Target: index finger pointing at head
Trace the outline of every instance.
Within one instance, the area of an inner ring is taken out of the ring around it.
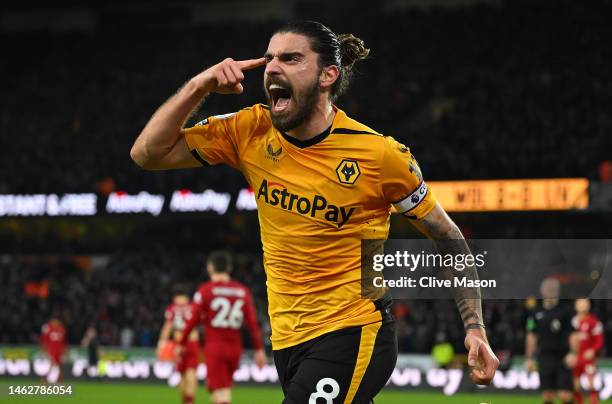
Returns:
[[[248,70],[253,69],[266,64],[266,59],[262,57],[263,58],[245,60],[239,61],[236,62],[241,70]]]

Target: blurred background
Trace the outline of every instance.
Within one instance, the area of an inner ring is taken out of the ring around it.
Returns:
[[[226,57],[237,59],[261,57],[274,29],[291,19],[316,19],[339,33],[354,33],[371,49],[370,58],[359,64],[350,90],[337,103],[351,116],[409,146],[419,162],[425,177],[468,238],[612,238],[612,2],[603,0],[584,2],[557,0],[458,0],[320,1],[316,0],[208,1],[68,1],[42,2],[26,0],[6,3],[0,7],[0,137],[0,376],[12,375],[4,361],[35,360],[41,327],[51,316],[58,316],[66,326],[68,341],[74,348],[67,369],[83,354],[77,349],[88,326],[97,328],[101,350],[121,361],[151,357],[174,283],[187,281],[193,288],[206,279],[203,266],[208,251],[225,247],[236,253],[235,277],[253,288],[262,328],[269,335],[259,231],[253,196],[241,174],[226,167],[158,172],[141,171],[129,158],[130,146],[156,108],[189,78]],[[396,301],[401,368],[431,369],[462,366],[464,333],[453,301]],[[534,301],[500,300],[483,302],[493,348],[501,353],[503,369],[514,369],[524,351],[525,317]],[[264,100],[261,70],[248,73],[243,96],[210,96],[190,121],[190,125],[212,114],[228,113]],[[592,307],[603,323],[607,340],[603,355],[612,354],[612,301],[595,300]],[[419,237],[415,230],[401,217],[392,217],[390,238]],[[431,352],[441,344],[452,347],[450,359],[438,364]]]

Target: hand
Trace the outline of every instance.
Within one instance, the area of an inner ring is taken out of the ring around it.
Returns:
[[[589,349],[585,350],[582,356],[586,361],[593,359],[595,356],[595,351],[592,349]]]
[[[262,369],[266,364],[266,358],[265,351],[262,349],[255,351],[254,355],[254,359],[255,363],[259,369]]]
[[[524,363],[524,365],[525,369],[529,372],[533,372],[536,370],[535,361],[532,359],[526,359]]]
[[[230,58],[226,58],[221,62],[209,68],[194,78],[205,91],[206,93],[233,94],[241,94],[244,90],[241,83],[244,78],[243,72],[247,70],[253,69],[266,64],[266,59],[264,58],[236,61]]]
[[[486,385],[490,384],[499,365],[498,359],[489,346],[484,329],[471,329],[467,331],[464,343],[468,352],[468,364],[472,369],[471,374],[471,378],[474,383],[480,385]]]
[[[571,369],[574,368],[577,362],[577,357],[575,353],[571,352],[564,357],[564,362],[566,366],[567,367]]]

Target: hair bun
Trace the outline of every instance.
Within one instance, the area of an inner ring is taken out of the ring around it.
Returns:
[[[366,58],[368,55],[370,50],[366,48],[364,42],[360,39],[351,34],[341,34],[337,36],[340,46],[341,58],[341,62],[344,67],[349,67],[353,65],[356,61]]]

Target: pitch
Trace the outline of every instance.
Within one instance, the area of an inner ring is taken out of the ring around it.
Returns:
[[[141,403],[145,404],[179,403],[179,396],[176,390],[164,385],[140,383],[84,382],[86,381],[73,382],[73,396],[59,397],[38,397],[8,396],[8,386],[20,384],[36,384],[40,381],[17,379],[4,379],[1,383],[0,402],[7,402],[41,403],[45,404],[54,403],[79,404],[136,404]],[[402,404],[417,403],[440,404],[478,404],[482,403],[493,404],[519,404],[536,403],[540,401],[536,395],[496,394],[459,394],[449,397],[439,393],[432,393],[388,390],[376,396],[376,404]],[[233,404],[265,404],[280,403],[282,399],[280,387],[240,386],[233,390]],[[200,386],[196,399],[196,403],[209,403],[209,394]]]

